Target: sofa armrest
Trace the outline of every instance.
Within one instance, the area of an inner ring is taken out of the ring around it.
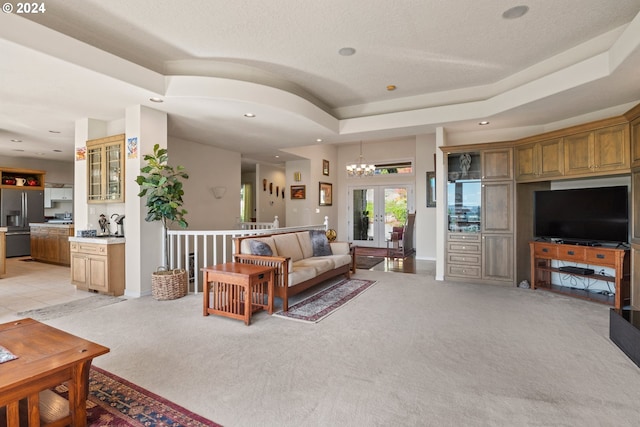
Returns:
[[[350,244],[347,242],[330,242],[331,250],[333,254],[338,255],[347,255],[347,254],[351,255],[351,251]]]
[[[248,264],[272,267],[274,268],[274,286],[287,288],[289,279],[290,259],[291,258],[285,257],[242,254],[234,254],[234,262]]]

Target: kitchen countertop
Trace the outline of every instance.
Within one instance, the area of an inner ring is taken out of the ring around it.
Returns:
[[[114,237],[108,236],[110,237],[69,237],[70,242],[88,243],[107,244],[105,245],[116,244],[125,244],[125,238],[121,237]]]
[[[32,226],[41,227],[64,228],[74,228],[74,224],[70,224],[50,223],[45,222],[43,223],[29,223],[29,226],[34,227]]]

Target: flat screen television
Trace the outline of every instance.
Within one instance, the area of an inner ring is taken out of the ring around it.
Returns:
[[[628,186],[606,187],[543,191],[535,191],[534,196],[534,233],[536,238],[557,239],[573,243],[584,244],[605,242],[625,243],[629,242],[629,219]]]

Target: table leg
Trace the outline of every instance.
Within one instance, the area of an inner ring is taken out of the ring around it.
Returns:
[[[247,327],[250,323],[251,314],[252,310],[252,289],[251,280],[249,277],[244,286],[244,299],[245,307],[244,320]]]
[[[208,276],[205,272],[204,276],[203,293],[203,316],[208,316],[209,314],[208,310],[209,306],[209,302],[210,294],[209,290],[210,288],[210,284],[208,280]]]
[[[273,314],[274,291],[274,282],[275,278],[274,277],[275,275],[273,269],[270,273],[270,275],[268,283],[268,312],[270,315]]]
[[[86,401],[88,393],[88,384],[89,372],[91,364],[91,360],[89,360],[75,365],[72,369],[72,379],[68,382],[69,390],[69,403],[71,418],[71,426],[86,427],[87,423]]]
[[[7,427],[19,427],[19,401],[8,403],[7,408],[7,415],[6,413],[7,421]]]
[[[35,426],[40,424],[39,399],[39,393],[35,393],[32,395],[27,397],[28,424],[30,426]]]

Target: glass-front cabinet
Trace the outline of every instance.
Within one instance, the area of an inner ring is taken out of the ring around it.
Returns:
[[[480,153],[461,153],[449,155],[448,162],[447,202],[448,224],[448,232],[479,233],[481,229],[481,219],[482,211],[481,206],[482,194],[481,190]]]
[[[124,202],[124,164],[123,160],[125,135],[119,135],[87,141],[87,163],[88,195],[87,199],[88,203],[99,203]]]

